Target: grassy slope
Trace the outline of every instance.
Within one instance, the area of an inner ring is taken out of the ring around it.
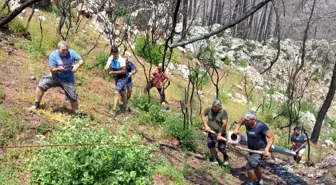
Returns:
[[[0,50],[0,61],[14,68],[7,67],[8,71],[15,72],[15,75],[9,75],[16,83],[5,89],[5,93],[10,95],[6,97],[5,106],[0,105],[0,113],[2,122],[19,124],[9,124],[9,129],[13,130],[13,136],[4,136],[5,143],[9,145],[12,144],[22,144],[33,143],[37,141],[36,134],[43,132],[42,127],[51,130],[65,120],[70,118],[68,114],[60,112],[58,107],[65,107],[69,108],[69,104],[64,99],[64,97],[59,90],[52,90],[46,93],[44,100],[44,109],[37,111],[37,114],[32,116],[35,119],[36,127],[26,126],[25,117],[30,116],[24,108],[30,106],[34,99],[34,87],[37,82],[29,80],[29,76],[34,75],[38,79],[43,75],[48,73],[47,61],[45,56],[55,49],[55,45],[60,39],[55,32],[55,16],[50,13],[41,12],[37,15],[43,14],[48,20],[42,23],[43,27],[43,36],[42,49],[38,48],[40,38],[40,30],[36,14],[33,18],[29,28],[32,38],[31,42],[15,37],[9,38],[15,43],[15,47],[20,48],[14,56],[8,56],[6,52]],[[76,75],[77,81],[77,90],[80,97],[80,109],[89,114],[93,117],[96,125],[104,125],[111,122],[107,114],[109,107],[112,103],[113,91],[114,85],[113,81],[105,80],[104,75],[100,70],[96,68],[88,71],[88,67],[97,63],[96,57],[104,53],[108,53],[109,49],[105,40],[101,38],[97,47],[88,55],[84,57],[86,67],[81,68]],[[10,174],[17,174],[19,178],[13,178],[19,181],[19,185],[26,180],[28,174],[15,172],[20,171],[19,165],[22,158],[29,157],[29,151],[24,152],[17,150],[8,150],[6,156],[1,163],[3,169],[7,169],[1,173],[0,179],[3,179]],[[69,42],[72,48],[82,55],[92,48],[98,36],[93,30],[92,26],[86,23],[85,27],[81,27],[77,33],[71,35]],[[172,84],[167,90],[167,96],[174,109],[179,110],[178,103],[184,92],[183,86],[188,82],[175,75],[172,79]],[[240,118],[246,110],[258,104],[248,106],[235,103],[228,99],[223,103],[229,114],[230,123]],[[232,86],[242,82],[242,76],[234,72],[229,72],[228,79],[221,81],[221,94],[225,94],[232,88],[231,93],[239,92],[243,94],[242,91]],[[158,173],[164,176],[168,176],[175,183],[184,184],[182,172],[184,168],[179,168],[180,174],[176,173],[175,166],[163,165],[158,168]],[[214,97],[214,86],[209,82],[204,88],[204,94],[202,98],[203,105],[210,105]],[[138,64],[139,72],[134,78],[135,90],[141,93],[144,86],[144,78],[142,70]],[[156,132],[161,131],[151,127],[133,125],[135,118],[131,117],[126,121],[139,129],[145,130],[159,138],[165,135]],[[26,17],[22,20],[17,18],[10,28],[17,29],[21,24],[25,25]],[[259,97],[258,91],[253,94],[254,103]],[[14,117],[9,119],[9,112],[15,112]],[[216,177],[216,173],[222,173],[217,168],[212,176]],[[118,128],[113,126],[106,126],[112,130],[118,130]],[[189,59],[183,58],[180,59],[185,62]],[[9,109],[7,105],[12,106]],[[6,165],[11,167],[5,168]],[[156,93],[152,93],[157,97]],[[29,136],[21,136],[25,134]],[[29,142],[26,138],[30,138]],[[14,67],[18,65],[21,67]]]

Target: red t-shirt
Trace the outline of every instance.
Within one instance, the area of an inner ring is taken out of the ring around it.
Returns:
[[[167,78],[167,73],[165,72],[159,72],[157,68],[156,67],[152,73],[151,74],[155,77],[152,80],[152,85],[159,89],[163,88],[163,80],[164,82]]]

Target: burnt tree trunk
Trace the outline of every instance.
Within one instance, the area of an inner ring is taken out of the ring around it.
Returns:
[[[334,97],[336,88],[336,61],[334,65],[333,73],[331,81],[328,92],[323,104],[320,109],[317,116],[316,120],[311,137],[311,141],[314,143],[317,143],[320,133],[323,121],[327,112],[330,107]]]

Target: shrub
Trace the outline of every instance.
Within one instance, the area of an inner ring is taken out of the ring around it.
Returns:
[[[149,164],[150,160],[154,153],[154,148],[147,146],[145,147],[137,144],[117,145],[112,144],[108,146],[64,147],[58,147],[44,148],[34,157],[28,160],[28,166],[31,170],[35,182],[37,180],[44,184],[80,184],[84,185],[93,184],[150,184],[153,170]],[[90,122],[85,119],[75,118],[70,121],[68,128],[54,133],[54,139],[48,139],[42,140],[41,144],[72,144],[76,143],[80,144],[95,143],[120,143],[139,142],[142,140],[138,137],[127,138],[125,137],[127,129],[124,126],[117,135],[108,133],[104,128],[89,128]]]
[[[162,62],[164,46],[159,44],[153,43],[149,40],[144,37],[140,37],[136,39],[135,48],[136,54],[139,56],[143,57],[148,63],[156,65]],[[173,52],[171,60],[172,63],[177,63],[179,58],[177,52]],[[166,57],[168,58],[170,54],[170,53],[168,50]],[[166,62],[168,62],[168,61],[166,58]]]
[[[15,33],[24,32],[28,32],[27,28],[19,21],[18,20],[14,20],[9,23],[9,27],[10,31],[14,32]]]
[[[238,62],[238,66],[245,68],[248,66],[248,62],[245,60],[239,60]]]
[[[20,47],[30,53],[31,55],[39,57],[45,56],[46,54],[43,48],[38,41],[34,41],[30,42],[22,42]]]
[[[106,53],[100,53],[97,55],[96,56],[95,60],[98,65],[99,62],[98,68],[101,70],[103,70],[107,63],[107,61],[109,57],[110,56]]]
[[[194,83],[192,84],[196,84],[194,85],[199,87],[197,88],[200,90],[202,90],[204,86],[208,83],[209,79],[209,76],[208,76],[206,71],[198,70],[190,70],[189,77],[190,81]]]
[[[180,141],[181,141],[182,148],[188,150],[192,151],[196,151],[198,144],[196,140],[200,139],[199,138],[196,133],[196,130],[192,126],[188,125],[184,128],[183,120],[182,116],[173,114],[168,116],[167,116],[164,123],[164,131],[168,134],[172,135],[172,136]]]
[[[0,84],[0,104],[2,104],[5,98],[5,94],[2,86]]]
[[[224,57],[223,61],[225,65],[230,65],[231,63],[231,58],[229,56],[225,56],[225,59]]]
[[[186,53],[186,57],[190,60],[193,60],[194,58],[194,56],[192,52],[191,51],[187,51]]]
[[[58,6],[49,5],[51,6],[49,6],[46,8],[41,9],[42,11],[49,12],[53,13],[55,16],[60,17],[60,12],[58,8],[56,7]],[[74,13],[73,15],[75,15]]]

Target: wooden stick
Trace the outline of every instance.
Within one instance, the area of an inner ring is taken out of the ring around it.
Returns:
[[[241,150],[248,151],[246,152],[254,153],[258,154],[263,155],[263,151],[253,150],[241,147],[242,146],[237,146],[235,147]]]

